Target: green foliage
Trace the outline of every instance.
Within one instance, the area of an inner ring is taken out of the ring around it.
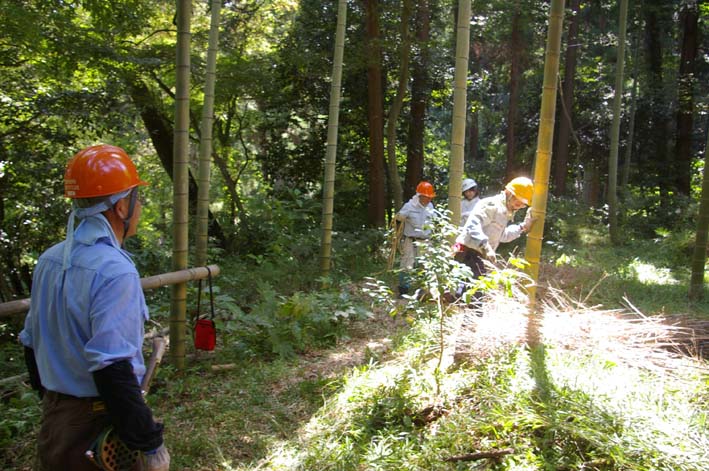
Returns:
[[[36,430],[39,422],[40,414],[39,402],[36,391],[26,391],[19,395],[12,396],[8,399],[3,398],[3,412],[0,416],[0,449],[9,450],[16,446],[18,438],[23,437]]]
[[[256,282],[258,297],[251,305],[240,307],[231,296],[224,294],[216,296],[215,303],[219,307],[217,319],[220,330],[224,333],[223,342],[239,355],[243,357],[264,356],[269,357],[273,355],[288,358],[308,350],[332,345],[340,338],[346,335],[346,328],[351,321],[368,317],[368,311],[355,302],[345,291],[323,291],[306,293],[297,291],[288,296],[281,295],[269,284],[262,280]]]

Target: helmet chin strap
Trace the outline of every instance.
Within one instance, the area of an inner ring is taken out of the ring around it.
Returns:
[[[124,231],[121,243],[121,248],[125,248],[125,243],[130,226],[130,221],[134,213],[137,201],[138,191],[138,187],[136,187],[131,190],[130,197],[128,212],[127,216],[123,220]]]

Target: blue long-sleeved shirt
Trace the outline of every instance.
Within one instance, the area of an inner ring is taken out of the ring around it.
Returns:
[[[128,253],[122,250],[106,218],[101,214],[85,218],[75,230],[70,259],[71,265],[65,272],[62,268],[65,241],[53,246],[42,254],[34,271],[30,307],[20,339],[24,345],[33,349],[43,386],[49,390],[80,397],[92,397],[99,396],[91,373],[118,361],[129,360],[139,382],[145,372],[142,345],[144,333],[144,323],[148,318],[148,311],[137,271]]]

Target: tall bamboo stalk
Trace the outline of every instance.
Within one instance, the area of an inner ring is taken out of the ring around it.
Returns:
[[[619,27],[616,68],[615,85],[615,93],[613,105],[613,118],[611,132],[611,138],[609,164],[608,198],[609,210],[609,232],[611,241],[616,244],[619,240],[617,204],[617,191],[618,161],[621,109],[623,90],[623,81],[625,57],[625,48],[627,25],[627,20],[628,0],[620,0]]]
[[[704,280],[707,251],[707,246],[709,227],[709,179],[707,173],[707,169],[709,165],[709,132],[708,130],[704,158],[703,179],[695,242],[691,264],[691,276],[689,292],[689,298],[693,301],[700,301],[703,297]]]
[[[212,135],[214,116],[214,102],[216,75],[216,65],[218,45],[220,13],[221,9],[221,0],[211,0],[211,19],[207,57],[202,118],[198,176],[198,188],[197,219],[195,255],[195,265],[200,266],[207,264],[208,234],[208,222],[210,183],[210,168],[212,149]]]
[[[177,11],[176,82],[175,105],[175,119],[173,169],[173,237],[174,241],[172,266],[174,271],[186,269],[188,262],[188,181],[189,149],[189,122],[190,40],[191,0],[177,0]],[[186,329],[186,283],[173,284],[171,298],[170,329],[171,346],[170,354],[173,364],[179,369],[185,368]]]
[[[544,225],[544,218],[546,213],[554,127],[560,50],[564,11],[564,0],[552,0],[549,19],[549,29],[547,39],[542,98],[536,156],[534,170],[534,191],[531,212],[537,220],[532,226],[526,242],[525,256],[529,264],[528,271],[535,284],[538,280]],[[530,309],[533,309],[536,299],[536,286],[529,286]]]
[[[471,0],[459,0],[456,46],[456,57],[454,79],[454,101],[450,160],[449,167],[448,208],[451,212],[451,221],[456,222],[461,220],[461,203],[462,181],[464,166],[464,157],[465,135],[467,103],[467,82],[470,35]]]
[[[334,192],[334,185],[336,170],[335,166],[336,162],[339,115],[339,106],[341,91],[341,82],[344,50],[347,7],[346,0],[338,0],[338,9],[331,89],[326,153],[324,167],[323,198],[322,227],[321,256],[321,276],[328,276],[331,266],[332,234],[333,220]]]

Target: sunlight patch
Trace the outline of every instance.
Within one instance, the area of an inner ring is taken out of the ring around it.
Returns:
[[[636,259],[630,264],[630,268],[639,282],[644,284],[667,285],[674,285],[678,284],[678,280],[673,277],[670,270],[667,268],[659,268],[651,264],[645,263]]]

